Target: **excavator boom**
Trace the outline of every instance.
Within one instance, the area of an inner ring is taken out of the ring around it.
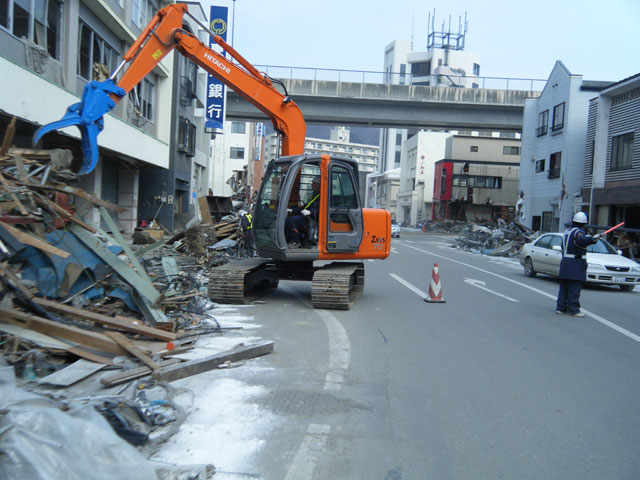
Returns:
[[[182,28],[184,14],[190,15],[186,4],[172,4],[159,10],[124,56],[121,63],[108,80],[101,82],[93,81],[85,85],[81,102],[71,105],[61,120],[45,125],[36,131],[32,142],[37,143],[47,132],[75,125],[81,130],[84,161],[78,173],[83,174],[90,173],[96,166],[98,159],[98,149],[97,136],[103,128],[103,116],[115,107],[118,102],[129,92],[170,52],[175,49],[247,100],[271,119],[274,129],[282,134],[282,155],[299,154],[303,153],[306,125],[300,109],[287,95],[278,91],[271,80],[256,69],[221,38],[211,32],[215,42],[225,50],[232,60],[217,52],[198,40],[194,35]],[[115,78],[125,66],[127,67],[116,85]]]

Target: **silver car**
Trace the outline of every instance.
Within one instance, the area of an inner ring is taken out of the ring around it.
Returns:
[[[586,259],[588,263],[587,274],[587,282],[600,284],[617,285],[624,291],[631,291],[636,285],[640,284],[640,265],[633,261],[623,256],[610,244],[601,238],[597,243],[588,246]],[[558,277],[560,264],[562,257],[562,233],[547,233],[530,243],[523,245],[520,254],[520,262],[524,267],[525,276],[534,277],[538,272]]]
[[[392,224],[391,227],[391,237],[395,237],[400,238],[400,230],[401,232],[400,226],[396,224]]]

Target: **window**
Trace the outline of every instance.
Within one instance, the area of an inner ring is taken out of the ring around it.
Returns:
[[[0,0],[0,25],[10,30],[13,35],[19,38],[26,38],[45,48],[51,57],[57,60],[61,60],[62,12],[62,0],[37,0],[33,2],[26,0]]]
[[[477,152],[479,151],[478,146],[470,146],[470,152]]]
[[[561,152],[557,152],[552,154],[551,153],[549,167],[548,178],[560,178],[561,160]]]
[[[231,127],[231,133],[244,134],[245,134],[246,130],[246,123],[244,122],[237,122],[233,121]],[[313,143],[312,146],[316,146]]]
[[[520,147],[518,146],[503,146],[503,155],[519,155],[520,153]]]
[[[398,146],[402,145],[403,137],[403,136],[402,132],[398,132],[397,134],[396,132],[396,143],[395,141],[396,146]]]
[[[545,171],[545,159],[541,159],[543,160],[537,160],[535,166],[535,171],[536,173],[540,173]]]
[[[564,125],[565,102],[557,105],[553,108],[553,117],[552,130],[554,131],[562,129]]]
[[[402,86],[403,85],[406,83],[406,64],[401,64],[400,67],[400,75],[399,82]]]
[[[588,172],[589,174],[593,174],[594,161],[595,157],[595,139],[590,142],[589,163],[589,168]]]
[[[542,214],[542,222],[541,231],[545,232],[549,232],[552,230],[553,218],[553,212],[551,211],[543,211]]]
[[[412,63],[411,69],[413,77],[420,76],[426,76],[430,75],[431,65],[431,61],[423,62]]]
[[[480,65],[476,63],[474,63],[473,66],[473,75],[478,76],[480,75]]]
[[[634,133],[627,133],[625,134],[612,137],[612,143],[611,164],[610,169],[615,170],[628,169],[632,167],[633,148],[634,138]]]
[[[545,111],[540,113],[538,116],[538,127],[536,131],[537,136],[541,136],[546,134],[548,129],[548,124],[549,110],[545,110]]]
[[[136,85],[133,90],[134,97],[133,100],[140,116],[150,121],[153,121],[154,90],[154,86],[152,82],[144,78],[141,82]]]
[[[351,209],[358,208],[357,194],[348,170],[342,167],[337,166],[332,169],[331,176],[331,184],[330,205],[334,208],[342,207]]]
[[[100,71],[97,67],[94,72],[94,67],[101,64],[106,66],[107,73],[116,69],[118,58],[118,52],[103,40],[93,29],[80,20],[79,27],[79,53],[77,59],[77,74],[86,80],[98,79]]]
[[[149,22],[158,9],[158,2],[155,0],[132,0],[131,2],[132,22],[140,28],[144,28]]]
[[[195,150],[196,126],[187,119],[180,117],[179,124],[178,141],[177,150],[184,153],[188,156],[195,156]]]
[[[447,170],[445,169],[442,170],[441,179],[441,193],[445,193],[446,191],[446,190]]]
[[[230,158],[233,159],[244,159],[245,157],[245,149],[242,147],[231,147],[230,152]]]

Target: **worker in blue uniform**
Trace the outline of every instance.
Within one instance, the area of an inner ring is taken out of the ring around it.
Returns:
[[[597,242],[601,235],[597,234],[592,236],[586,234],[584,228],[587,223],[587,215],[583,212],[578,212],[573,216],[572,225],[563,233],[562,248],[562,257],[559,274],[560,283],[556,307],[556,314],[566,313],[575,317],[584,317],[584,313],[580,312],[580,295],[583,283],[586,279],[587,262],[586,257],[588,246]]]

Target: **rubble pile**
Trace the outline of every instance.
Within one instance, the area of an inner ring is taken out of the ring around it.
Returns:
[[[112,217],[125,210],[73,185],[78,178],[72,171],[73,157],[71,151],[10,148],[13,132],[11,125],[5,134],[0,151],[0,398],[1,420],[32,433],[0,436],[0,453],[12,452],[11,461],[1,463],[0,478],[21,478],[25,471],[40,470],[45,479],[53,454],[29,457],[14,455],[13,449],[38,450],[40,446],[26,445],[26,438],[31,436],[39,442],[64,434],[64,428],[53,426],[62,412],[74,412],[88,406],[101,419],[98,427],[93,414],[81,413],[83,423],[91,417],[92,427],[77,426],[97,433],[107,425],[130,445],[151,449],[178,428],[184,413],[172,400],[172,389],[166,382],[205,372],[223,364],[270,353],[273,349],[272,341],[239,347],[211,356],[190,360],[182,355],[194,349],[196,340],[203,335],[219,335],[226,331],[210,313],[213,306],[207,298],[208,267],[238,257],[236,245],[219,247],[220,242],[233,242],[242,237],[235,213],[214,224],[196,225],[167,240],[159,240],[149,244],[133,245],[122,236]],[[25,408],[34,415],[34,407],[52,413],[47,427],[23,421]],[[69,430],[68,437],[57,441],[94,443]],[[78,398],[70,398],[70,389],[82,384],[87,394]],[[188,478],[208,478],[213,469],[202,468]],[[109,455],[128,457],[133,464],[139,461],[129,450]],[[88,212],[99,212],[101,222],[87,222]],[[89,477],[112,478],[97,468]],[[79,472],[85,467],[59,458]],[[130,478],[120,472],[114,478]],[[164,478],[175,478],[164,471]],[[69,417],[63,423],[74,424]]]
[[[466,224],[460,235],[455,238],[453,242],[453,246],[459,248],[491,256],[504,256],[513,257],[518,255],[523,244],[531,241],[537,237],[539,233],[534,232],[523,225],[515,221],[509,223],[499,218],[494,222],[482,224],[472,222]]]

